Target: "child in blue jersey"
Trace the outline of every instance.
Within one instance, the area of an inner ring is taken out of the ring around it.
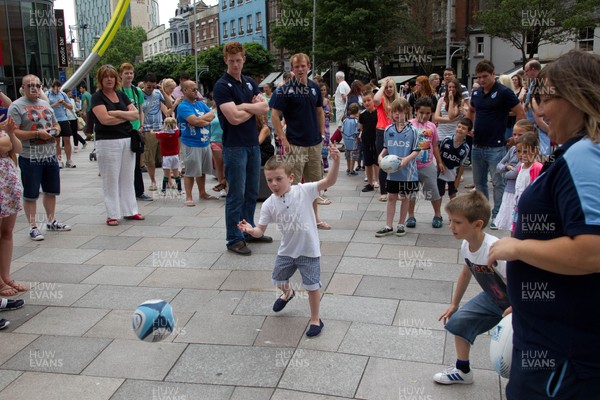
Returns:
[[[464,169],[464,165],[469,153],[469,146],[466,142],[466,137],[473,125],[471,120],[467,118],[462,118],[457,122],[455,134],[444,138],[440,143],[440,157],[445,167],[444,172],[439,172],[437,180],[438,190],[441,197],[445,194],[445,187],[448,186],[448,193],[451,200],[456,196],[457,191]]]
[[[388,195],[386,225],[375,233],[376,237],[388,236],[394,233],[392,226],[396,207],[396,202],[400,196],[401,203],[399,220],[395,234],[402,237],[406,234],[404,225],[408,211],[409,199],[413,194],[419,190],[417,168],[415,159],[419,153],[418,142],[418,131],[407,121],[411,107],[405,98],[400,98],[392,102],[391,107],[393,123],[384,130],[384,138],[383,149],[379,156],[379,164],[386,155],[395,155],[401,159],[400,169],[396,172],[387,174],[386,187]]]
[[[348,108],[350,116],[343,121],[343,137],[345,148],[345,157],[347,165],[346,173],[349,175],[357,175],[358,173],[354,169],[355,162],[360,160],[360,152],[358,139],[359,131],[359,124],[358,119],[360,111],[359,107],[357,103],[353,103]]]

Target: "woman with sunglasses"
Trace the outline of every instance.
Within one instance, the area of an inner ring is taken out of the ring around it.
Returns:
[[[117,226],[121,217],[133,220],[144,220],[143,216],[139,214],[135,196],[134,181],[135,154],[131,148],[132,127],[131,122],[139,118],[138,110],[130,101],[128,97],[119,90],[121,82],[118,72],[113,66],[106,65],[99,68],[97,75],[97,81],[98,91],[92,95],[92,110],[95,120],[95,137],[99,170],[103,181],[104,200],[107,213],[107,226]]]
[[[506,391],[508,399],[597,399],[600,392],[600,321],[598,310],[598,293],[600,288],[600,189],[598,178],[600,164],[600,55],[573,50],[546,66],[537,78],[539,85],[534,94],[537,100],[537,112],[549,127],[548,135],[560,146],[547,162],[538,178],[524,191],[519,200],[516,227],[513,238],[502,238],[491,247],[488,264],[493,264],[497,260],[507,260],[507,284],[509,297],[513,310],[512,322],[514,331],[511,375]]]

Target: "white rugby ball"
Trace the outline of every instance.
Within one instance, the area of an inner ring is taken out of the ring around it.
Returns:
[[[512,313],[504,317],[497,326],[493,328],[490,346],[490,355],[492,366],[498,374],[505,378],[509,378],[512,360],[513,342]]]
[[[402,159],[397,156],[393,155],[386,155],[382,160],[379,166],[383,171],[389,174],[392,173],[397,172],[400,168],[401,160]]]

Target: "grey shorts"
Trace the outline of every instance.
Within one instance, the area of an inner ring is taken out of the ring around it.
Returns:
[[[437,183],[437,167],[433,162],[427,166],[419,169],[418,170],[418,175],[419,181],[421,185],[425,200],[433,201],[441,199],[438,188]]]
[[[298,269],[301,275],[304,288],[309,291],[317,290],[321,287],[320,274],[320,257],[310,257],[300,256],[297,258],[277,255],[274,269],[272,275],[272,283],[275,285],[281,285],[289,282],[289,280]]]
[[[190,147],[182,143],[181,152],[186,168],[185,175],[187,177],[200,177],[204,175],[212,173],[212,156],[210,146],[202,147]]]

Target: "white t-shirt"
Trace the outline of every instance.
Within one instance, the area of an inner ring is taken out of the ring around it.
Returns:
[[[349,92],[350,94],[350,87],[346,81],[341,81],[338,85],[338,86],[335,93],[335,106],[337,111],[344,111],[346,106],[346,102],[342,97],[342,95],[348,95]]]
[[[509,306],[506,288],[506,262],[501,260],[497,260],[497,265],[490,268],[487,265],[490,246],[499,239],[498,238],[486,233],[484,239],[480,248],[475,252],[470,252],[468,242],[464,239],[461,248],[461,255],[472,274],[482,288],[493,300],[498,305],[504,310]]]
[[[320,244],[313,207],[313,202],[318,196],[317,182],[293,185],[290,191],[281,196],[272,195],[262,204],[259,225],[276,224],[276,229],[282,232],[282,238],[277,255],[296,258],[300,256],[313,257],[320,257]]]
[[[521,195],[529,185],[531,182],[530,170],[532,165],[531,163],[530,167],[526,168],[522,166],[518,173],[515,185],[515,199],[517,202]]]

